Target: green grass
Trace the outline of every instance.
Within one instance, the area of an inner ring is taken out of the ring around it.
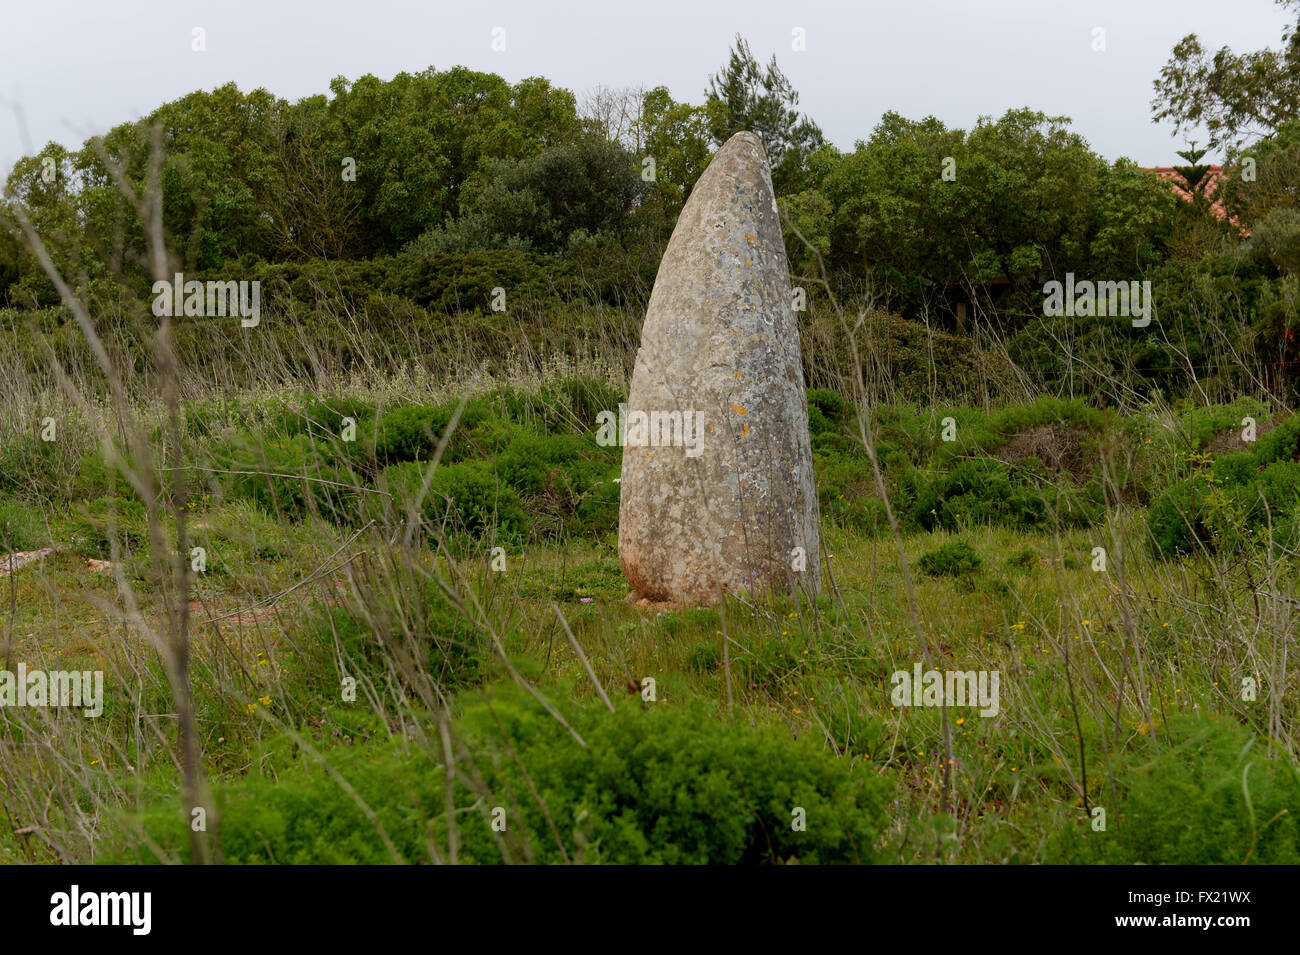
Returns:
[[[215,476],[185,509],[192,545],[205,547],[208,567],[193,586],[191,673],[199,739],[216,800],[209,840],[231,861],[389,861],[437,861],[450,855],[444,774],[448,746],[459,770],[452,791],[461,861],[853,861],[978,863],[1232,861],[1243,838],[1254,862],[1296,860],[1295,711],[1283,703],[1297,682],[1282,653],[1294,639],[1295,558],[1253,539],[1224,540],[1226,552],[1164,559],[1145,546],[1147,509],[1120,494],[1086,522],[1062,520],[1049,503],[1033,521],[954,511],[953,527],[905,522],[902,540],[848,511],[823,513],[824,592],[814,601],[730,598],[715,608],[644,609],[628,603],[609,513],[585,514],[594,491],[618,463],[584,447],[583,429],[594,390],[553,386],[549,398],[509,389],[484,403],[454,464],[482,477],[473,522],[426,523],[406,547],[409,489],[354,514],[305,505],[284,510]],[[18,784],[8,807],[20,835],[0,834],[0,861],[185,859],[190,850],[175,761],[175,704],[150,633],[165,613],[145,514],[127,495],[68,499],[56,483],[0,500],[0,523],[20,542],[54,541],[56,554],[0,582],[15,657],[33,666],[106,670],[105,715],[10,711],[0,769]],[[963,419],[1002,437],[1065,418],[1097,435],[1097,453],[1136,428],[1127,473],[1154,497],[1185,476],[1149,420],[1044,404]],[[891,676],[921,668],[1000,673],[1000,713],[894,705]],[[229,400],[186,416],[195,437],[255,446],[303,417]],[[873,493],[869,461],[851,446],[852,413],[819,394],[819,469],[833,461],[853,495]],[[982,437],[962,454],[917,440],[884,468],[892,500],[914,471],[937,483],[964,461],[989,461],[998,444]],[[351,462],[358,486],[394,491],[384,463],[363,448]],[[503,534],[497,486],[519,495],[518,533]],[[114,574],[90,571],[90,558],[117,560],[137,602],[128,601]],[[494,805],[516,822],[504,835],[490,828]],[[810,813],[806,836],[788,826],[796,804]],[[516,685],[525,678],[574,732]],[[912,411],[880,408],[880,421],[919,421]],[[1201,786],[1211,794],[1178,809],[1177,794]],[[1111,825],[1092,831],[1089,810],[1102,806]],[[1094,570],[1096,547],[1107,549],[1107,571]]]

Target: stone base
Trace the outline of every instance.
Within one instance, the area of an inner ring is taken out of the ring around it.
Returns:
[[[682,605],[678,602],[669,600],[663,601],[652,600],[633,590],[625,597],[625,602],[636,606],[641,609],[657,612],[662,612],[681,609]]]

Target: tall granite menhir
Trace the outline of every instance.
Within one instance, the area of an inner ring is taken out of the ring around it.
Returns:
[[[714,603],[722,592],[817,590],[820,586],[819,524],[798,333],[787,262],[767,157],[757,135],[740,131],[724,145],[701,176],[683,210],[661,262],[645,320],[626,409],[619,533],[619,558],[628,581],[642,598],[686,604]]]

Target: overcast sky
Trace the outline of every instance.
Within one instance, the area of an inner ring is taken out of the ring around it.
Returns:
[[[189,92],[235,81],[242,90],[264,87],[289,101],[324,91],[334,75],[391,77],[398,72],[463,65],[513,80],[540,74],[580,95],[595,86],[668,86],[675,98],[701,103],[708,75],[723,66],[735,33],[743,33],[762,62],[774,54],[802,97],[800,105],[840,149],[866,137],[886,109],[916,119],[932,113],[951,126],[969,127],[979,117],[1023,105],[1070,118],[1092,147],[1110,159],[1127,156],[1147,165],[1170,165],[1183,142],[1150,120],[1151,85],[1178,38],[1195,31],[1209,49],[1229,45],[1239,52],[1278,45],[1287,12],[1270,0],[891,0],[709,3],[705,0],[524,0],[408,0],[218,0],[0,0],[0,178],[18,158],[52,140],[71,146]],[[206,53],[191,50],[195,27],[206,31]],[[492,51],[493,28],[504,27],[506,51]],[[792,30],[806,32],[806,52],[792,51]],[[1096,27],[1104,30],[1104,52],[1093,51]]]

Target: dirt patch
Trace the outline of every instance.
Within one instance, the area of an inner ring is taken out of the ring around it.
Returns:
[[[1054,474],[1068,473],[1078,483],[1084,483],[1091,478],[1097,463],[1096,450],[1085,446],[1085,433],[1073,428],[1062,428],[1046,425],[1015,434],[992,452],[992,456],[1006,463],[1012,463],[1032,457],[1042,461],[1048,471]]]
[[[250,625],[275,616],[283,612],[280,608],[272,606],[257,607],[238,612],[220,613],[210,616],[201,601],[190,601],[189,609],[196,624],[200,626],[215,623],[223,623],[237,626]]]
[[[643,610],[660,613],[668,611],[681,609],[681,605],[674,601],[654,601],[642,596],[637,591],[631,591],[624,601]]]
[[[1233,428],[1220,433],[1204,444],[1201,450],[1216,455],[1225,455],[1252,450],[1252,446],[1241,439],[1242,427],[1234,426]],[[1275,429],[1277,425],[1276,421],[1261,421],[1256,424],[1256,438],[1262,437]]]
[[[0,554],[0,576],[6,576],[28,564],[38,561],[54,553],[54,549],[45,549],[41,550]]]

